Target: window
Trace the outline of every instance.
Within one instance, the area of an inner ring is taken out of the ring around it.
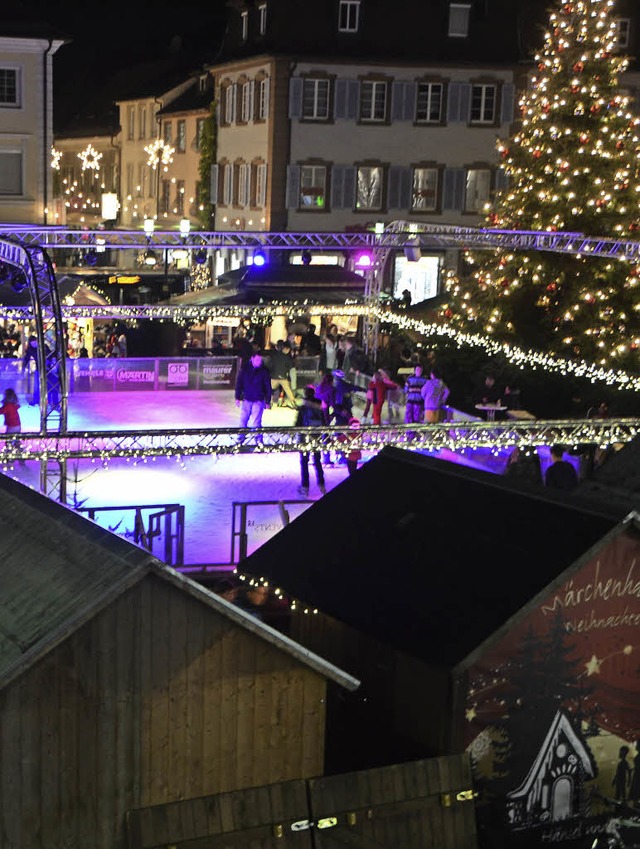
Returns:
[[[147,131],[146,123],[147,115],[147,111],[145,106],[140,106],[138,112],[139,123],[138,134],[139,139],[145,139]]]
[[[22,151],[0,151],[0,195],[8,196],[6,195],[17,196],[22,195],[23,191],[22,178]]]
[[[258,6],[259,18],[259,35],[266,35],[267,23],[267,3],[263,3]]]
[[[232,83],[225,88],[225,124],[232,124],[235,120],[235,86]]]
[[[178,120],[176,128],[176,151],[179,153],[184,153],[186,149],[186,120]]]
[[[615,45],[617,49],[624,49],[629,47],[630,31],[630,19],[626,18],[617,18],[615,21],[615,26],[616,30],[615,35]]]
[[[233,166],[229,164],[224,165],[223,182],[223,186],[222,203],[227,206],[231,205],[233,190]]]
[[[151,166],[147,165],[147,173],[148,197],[152,199],[155,195],[155,190],[157,178],[157,173],[155,169]]]
[[[127,139],[131,141],[135,139],[135,116],[136,112],[134,106],[129,106],[127,112],[128,117],[127,120]]]
[[[419,167],[413,169],[413,177],[412,198],[411,209],[418,211],[436,211],[437,205],[438,170],[435,168],[430,168]]]
[[[256,168],[256,206],[263,208],[266,204],[267,172],[267,164],[258,164]]]
[[[138,184],[136,188],[136,194],[140,197],[146,197],[148,192],[148,168],[146,164],[140,163],[138,165]]]
[[[449,37],[465,38],[469,35],[470,3],[450,3],[449,10],[449,26],[448,33]]]
[[[329,103],[330,81],[327,79],[314,79],[304,78],[303,85],[302,118],[309,120],[327,120],[329,117]]]
[[[339,15],[338,28],[339,32],[350,33],[358,32],[359,25],[360,5],[360,0],[340,0],[339,7]]]
[[[246,41],[248,37],[248,11],[241,11],[241,37],[243,41]]]
[[[240,90],[240,118],[241,122],[247,124],[251,119],[251,104],[250,100],[251,94],[251,86],[249,81],[242,83]]]
[[[180,215],[184,215],[184,206],[185,184],[184,180],[176,180],[176,191],[175,214]]]
[[[18,87],[18,70],[9,68],[0,68],[0,105],[5,106],[19,106]]]
[[[126,197],[131,198],[133,194],[133,163],[127,163],[126,168]]]
[[[472,168],[467,171],[465,194],[465,212],[477,213],[481,213],[485,205],[490,200],[491,176],[491,171],[487,168]]]
[[[496,111],[496,84],[473,84],[471,90],[471,103],[470,122],[473,124],[491,124],[495,123]]]
[[[363,81],[361,84],[360,107],[360,120],[368,122],[378,122],[385,121],[386,117],[387,91],[387,83],[384,81]]]
[[[249,205],[250,185],[250,166],[241,163],[238,166],[238,206],[245,207]]]
[[[172,144],[173,136],[173,128],[171,122],[165,122],[163,125],[163,139],[165,143],[169,145]]]
[[[379,167],[357,167],[357,174],[356,199],[356,209],[361,210],[380,210],[382,206],[383,168]]]
[[[265,78],[259,81],[258,104],[258,116],[260,120],[266,120],[269,113],[269,78]]]
[[[161,180],[161,191],[159,201],[159,212],[162,214],[167,214],[170,210],[171,184],[169,180]]]
[[[322,211],[325,209],[326,201],[326,166],[302,165],[300,171],[300,208],[305,210]]]
[[[443,83],[421,82],[417,88],[416,113],[416,122],[427,123],[441,123],[443,97]]]
[[[201,149],[204,130],[205,124],[206,119],[202,118],[198,118],[196,121],[196,131],[194,143],[195,150],[199,152]]]

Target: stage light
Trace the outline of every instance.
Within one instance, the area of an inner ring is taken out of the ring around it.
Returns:
[[[98,260],[98,255],[96,249],[90,249],[85,252],[84,260],[86,265],[92,267],[96,265]]]
[[[303,265],[310,265],[312,261],[312,256],[311,251],[307,250],[303,250],[301,256],[301,261]]]
[[[260,250],[256,250],[253,255],[253,265],[257,267],[263,267],[266,263],[266,256],[264,252]]]
[[[371,254],[367,253],[360,253],[355,256],[354,264],[356,268],[370,268],[373,264],[373,260]]]
[[[156,254],[153,250],[149,249],[144,253],[143,260],[145,265],[151,267],[156,266],[158,259]]]

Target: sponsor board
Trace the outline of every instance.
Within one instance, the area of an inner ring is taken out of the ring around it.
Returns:
[[[156,386],[156,361],[151,359],[137,361],[127,360],[121,360],[116,369],[115,382],[116,390],[131,391],[144,391],[153,390]]]
[[[162,359],[158,361],[158,389],[176,390],[195,389],[197,384],[197,363],[189,359],[175,358],[177,359],[166,360]]]
[[[221,356],[199,360],[199,389],[227,389],[232,388],[235,384],[238,360],[234,357],[221,358]]]

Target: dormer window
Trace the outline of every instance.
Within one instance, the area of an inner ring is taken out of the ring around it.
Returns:
[[[241,12],[241,36],[243,41],[246,41],[248,38],[248,12],[249,11],[245,10]]]
[[[467,38],[469,34],[469,28],[471,3],[457,3],[451,2],[449,8],[449,26],[448,33],[449,37],[460,38]]]
[[[357,32],[359,28],[360,8],[360,0],[340,0],[339,7],[339,12],[338,31],[344,33],[353,33]]]

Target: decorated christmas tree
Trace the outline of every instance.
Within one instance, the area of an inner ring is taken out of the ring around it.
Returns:
[[[630,101],[619,83],[628,61],[615,53],[617,27],[613,12],[614,0],[568,0],[551,13],[542,53],[536,57],[536,68],[520,101],[520,119],[514,136],[498,143],[502,167],[508,177],[508,188],[497,194],[484,226],[508,230],[562,231],[623,240],[640,240],[640,120],[631,112]],[[610,367],[636,368],[640,341],[640,266],[624,259],[548,252],[521,252],[504,249],[493,251],[465,255],[466,272],[451,284],[451,299],[445,317],[462,329],[490,334],[496,339]]]

